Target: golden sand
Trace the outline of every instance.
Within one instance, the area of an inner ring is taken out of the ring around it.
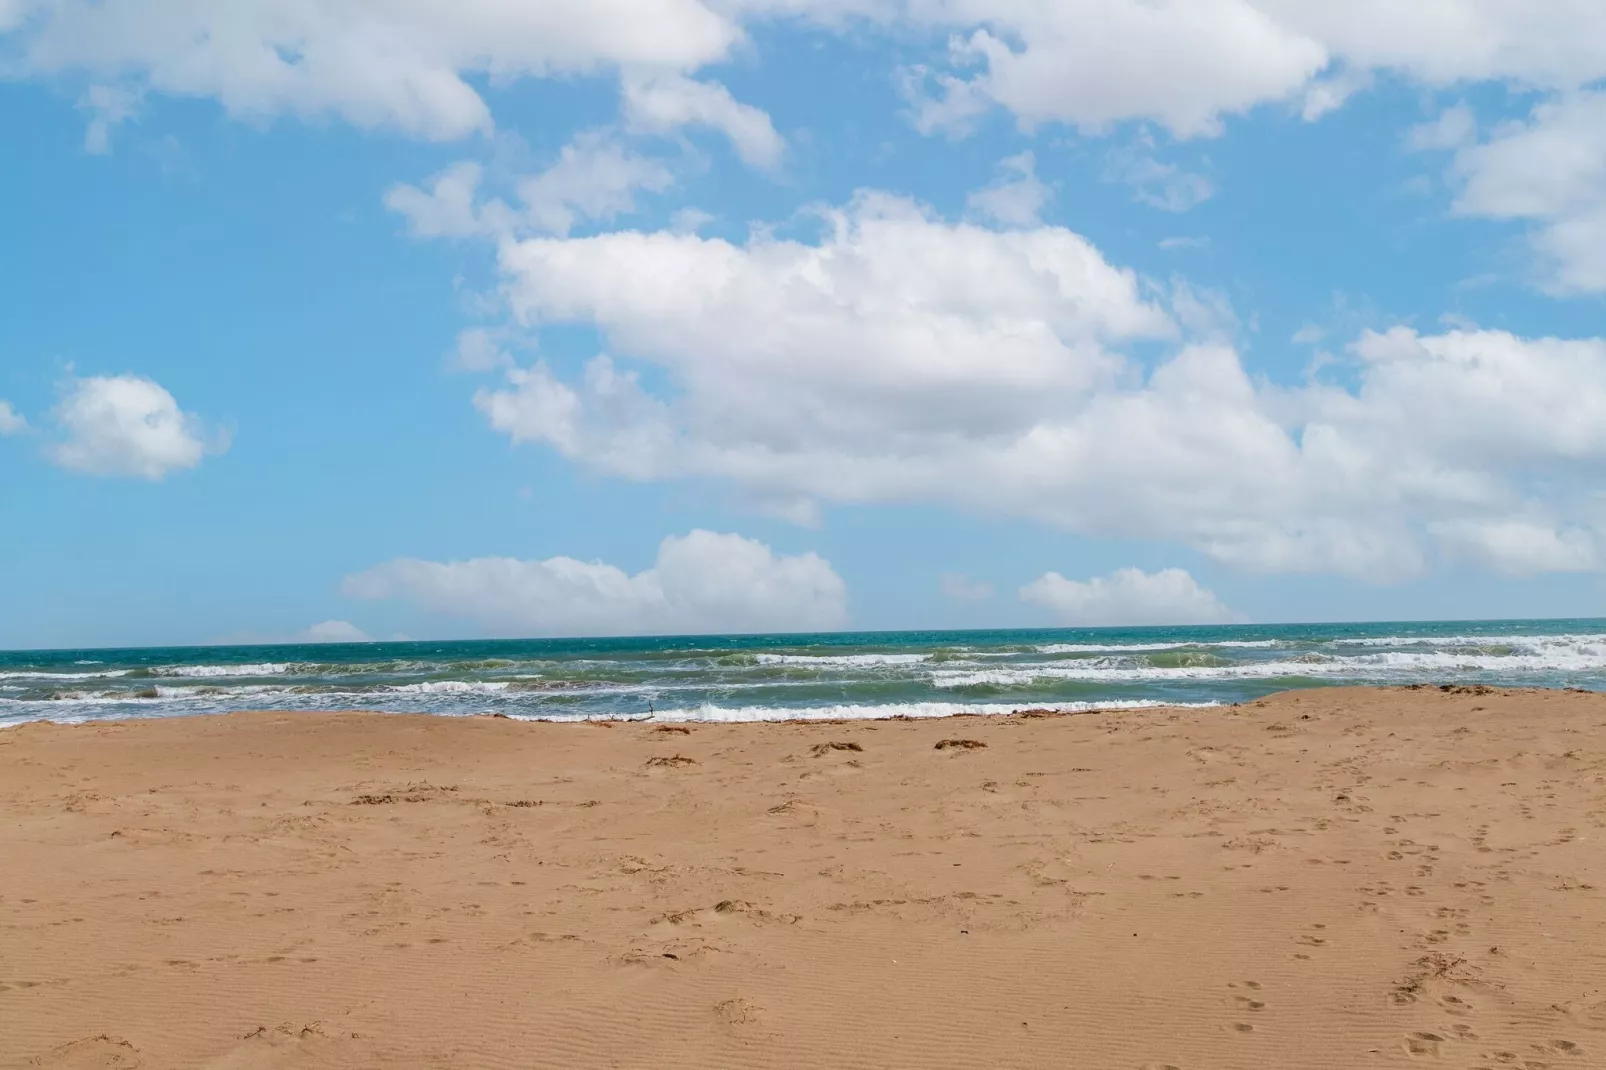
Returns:
[[[1207,1070],[1432,1066],[1534,1070],[1606,1066],[1606,696],[1573,693],[1400,690],[1303,691],[1236,708],[801,725],[565,725],[418,716],[262,713],[69,727],[38,724],[0,732],[0,1066],[157,1068],[1022,1067]]]

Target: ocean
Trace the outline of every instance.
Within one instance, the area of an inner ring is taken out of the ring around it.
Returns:
[[[785,635],[417,642],[331,645],[235,646],[0,653],[0,725],[43,719],[62,722],[216,713],[237,710],[379,710],[447,715],[499,714],[531,719],[652,718],[669,721],[740,721],[922,717],[1042,708],[1068,711],[1163,704],[1223,705],[1286,689],[1349,684],[1469,684],[1606,689],[1606,620],[1555,620]]]

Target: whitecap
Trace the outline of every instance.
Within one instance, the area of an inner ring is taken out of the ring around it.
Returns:
[[[1021,712],[1026,709],[1071,713],[1107,710],[1159,708],[1213,708],[1220,703],[1174,703],[1148,700],[1147,701],[1065,702],[1023,705],[998,703],[986,704],[946,702],[909,702],[866,705],[851,704],[798,708],[767,706],[723,707],[708,704],[689,708],[658,710],[652,719],[656,721],[677,722],[685,721],[734,723],[780,721],[871,720],[901,717],[927,719],[967,714],[997,716]]]
[[[932,654],[878,654],[872,653],[848,655],[792,655],[761,653],[754,656],[759,665],[789,665],[822,667],[831,666],[854,667],[912,665],[930,661]]]
[[[1281,647],[1289,644],[1286,640],[1205,641],[1119,644],[1052,644],[1037,646],[1035,650],[1042,654],[1154,652],[1198,648],[1224,648],[1263,649]]]
[[[189,678],[259,677],[283,674],[289,671],[290,665],[282,663],[261,663],[257,664],[225,665],[183,665],[169,666],[152,670],[153,676]]]
[[[403,694],[479,693],[499,693],[507,690],[511,684],[507,682],[441,681],[433,681],[393,686],[384,689],[386,693]]]

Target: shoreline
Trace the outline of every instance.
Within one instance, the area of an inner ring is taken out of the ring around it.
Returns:
[[[590,733],[505,717],[272,712],[22,725],[0,742],[0,1068],[613,1067],[1083,1067],[1218,1070],[1446,1065],[1584,1067],[1606,1058],[1606,743],[1606,702],[1598,693],[1476,687],[1296,690],[1238,706],[1065,714],[753,723],[593,721]]]
[[[277,715],[303,717],[373,716],[380,717],[424,717],[451,720],[495,719],[528,724],[665,724],[697,726],[736,725],[848,725],[862,723],[939,721],[960,718],[1041,718],[1158,711],[1198,711],[1242,708],[1297,695],[1342,692],[1417,692],[1475,696],[1560,693],[1590,695],[1606,693],[1573,686],[1515,686],[1418,682],[1406,684],[1360,685],[1345,684],[1286,689],[1244,702],[1207,701],[1190,703],[1159,700],[1102,700],[1040,704],[990,703],[939,703],[910,703],[846,708],[893,708],[898,705],[944,705],[943,713],[852,716],[790,717],[785,716],[705,718],[664,715],[683,711],[661,711],[644,715],[593,714],[573,717],[485,712],[464,713],[373,708],[291,709],[252,709],[170,713],[120,713],[97,717],[46,717],[0,722],[0,730],[43,724],[71,727],[209,718]],[[780,714],[786,707],[765,707]]]
[[[950,718],[1070,716],[1169,709],[1174,710],[1197,710],[1233,708],[1244,703],[1203,702],[1174,703],[1157,700],[1113,700],[1041,704],[985,703],[908,703],[846,708],[895,708],[900,705],[941,705],[952,708],[939,713],[859,716],[708,718],[665,716],[666,711],[639,716],[600,714],[568,717],[484,712],[463,713],[374,708],[292,709],[251,709],[165,713],[119,713],[96,717],[37,717],[32,719],[0,722],[0,730],[40,724],[70,727],[208,718],[271,715],[310,717],[366,716],[425,717],[453,720],[495,719],[530,724],[566,724],[811,725],[870,723],[893,721],[938,721]],[[779,715],[787,707],[765,707]],[[1307,690],[1343,690],[1324,687]],[[1271,697],[1294,692],[1277,692]]]

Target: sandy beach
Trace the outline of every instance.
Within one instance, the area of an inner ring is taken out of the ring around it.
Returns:
[[[1057,1067],[1122,1070],[1411,1067],[1606,1067],[1606,700],[1588,693],[1418,689],[1295,692],[1241,707],[830,724],[567,724],[372,714],[244,714],[74,726],[30,724],[0,734],[0,1066],[77,1068],[528,1067]]]

